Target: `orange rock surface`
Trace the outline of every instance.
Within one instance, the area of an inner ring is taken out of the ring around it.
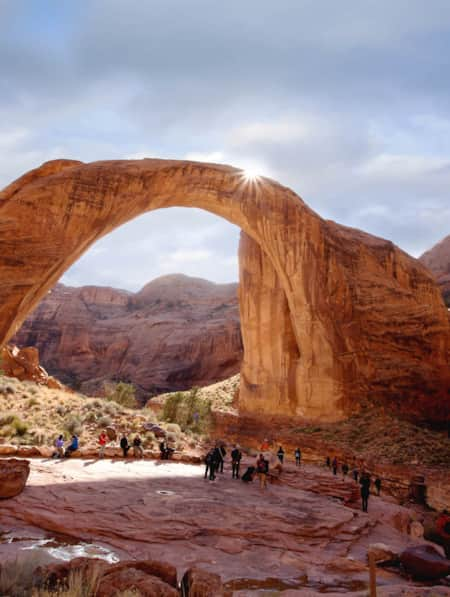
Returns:
[[[27,173],[0,193],[1,250],[0,255],[0,343],[6,342],[64,272],[92,243],[118,226],[146,211],[174,206],[203,208],[236,224],[259,247],[241,261],[241,273],[248,278],[243,284],[246,301],[240,314],[245,346],[239,409],[248,413],[278,413],[321,420],[338,420],[350,414],[366,396],[418,418],[438,422],[448,415],[450,322],[439,289],[426,268],[389,242],[320,218],[292,191],[269,179],[246,182],[241,171],[228,166],[179,161],[146,159],[133,161],[107,161],[88,164],[67,160],[55,160]],[[280,331],[286,333],[286,344],[279,340]],[[282,376],[283,389],[274,393]]]
[[[15,497],[23,491],[30,472],[30,465],[29,461],[12,458],[10,459],[0,460],[0,498],[8,498]]]
[[[448,235],[419,258],[420,261],[434,274],[439,285],[447,305],[450,305],[450,235]]]
[[[16,346],[7,345],[0,350],[0,370],[7,376],[14,377],[22,381],[32,381],[49,387],[53,389],[60,389],[63,387],[59,381],[48,375],[46,371],[39,363],[39,352],[37,348],[33,347],[27,347],[20,349]]]
[[[149,394],[189,389],[194,386],[202,386],[229,377],[239,371],[242,354],[237,284],[216,284],[201,279],[180,275],[167,275],[152,281],[137,293],[95,286],[72,288],[58,283],[26,321],[12,340],[20,346],[32,345],[38,347],[42,363],[57,378],[87,394],[102,393],[104,382],[125,380],[134,384],[138,395],[148,398]]]

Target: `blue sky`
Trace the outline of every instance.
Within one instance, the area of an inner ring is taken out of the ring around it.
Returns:
[[[450,232],[450,3],[446,0],[364,0],[336,0],[233,1],[226,3],[210,0],[85,0],[73,1],[0,0],[2,32],[0,43],[0,187],[49,158],[65,157],[89,161],[114,158],[157,157],[198,159],[254,168],[293,188],[321,216],[386,237],[416,257]],[[62,280],[70,284],[103,284],[136,290],[158,275],[178,271],[219,281],[237,280],[236,255],[239,231],[228,223],[200,210],[171,209],[153,212],[135,220],[99,242],[68,271]]]

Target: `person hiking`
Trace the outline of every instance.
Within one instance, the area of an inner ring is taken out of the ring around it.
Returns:
[[[279,461],[280,459],[281,464],[283,464],[284,455],[284,451],[282,447],[283,446],[279,446],[279,448],[277,454]]]
[[[368,501],[370,493],[370,485],[371,481],[370,476],[366,471],[362,471],[360,478],[360,483],[361,487],[360,491],[362,500],[362,510],[367,513],[368,509]]]
[[[347,463],[343,463],[342,466],[342,470],[343,478],[345,478],[349,471],[349,467]]]
[[[338,464],[337,457],[335,456],[332,461],[332,465],[333,474],[336,475],[337,475]]]
[[[219,472],[223,473],[224,461],[226,453],[226,450],[224,444],[221,444],[219,449],[220,453],[220,460],[218,464],[217,472]]]
[[[64,440],[63,435],[59,435],[54,444],[56,449],[56,451],[52,454],[52,458],[63,458],[64,456]]]
[[[120,446],[123,452],[123,457],[126,458],[129,450],[131,446],[130,446],[127,438],[124,432],[120,441]]]
[[[239,448],[240,447],[237,443],[231,453],[232,465],[232,478],[235,479],[233,478],[239,479],[239,476],[240,462],[242,458],[242,454]]]
[[[327,456],[326,459],[326,465],[329,469],[331,466],[331,461],[330,456]]]
[[[294,453],[296,466],[300,467],[301,465],[301,456],[302,456],[300,448],[297,447]]]
[[[267,483],[267,477],[269,470],[269,462],[265,459],[263,454],[261,453],[256,463],[256,471],[258,475],[260,482],[260,488],[265,490]]]
[[[382,482],[380,478],[381,477],[377,477],[374,482],[375,487],[377,492],[377,497],[378,495],[379,497],[380,493]]]
[[[359,472],[357,467],[355,467],[352,472],[352,475],[355,482],[358,482]]]
[[[74,434],[71,439],[71,443],[70,444],[65,451],[65,457],[70,457],[72,453],[78,450],[79,446],[79,444],[78,437]]]
[[[107,436],[105,432],[106,431],[102,431],[99,436],[98,440],[99,446],[99,458],[103,458],[107,441]]]
[[[215,448],[211,448],[206,455],[205,460],[205,470],[204,479],[207,479],[209,473],[209,480],[214,482],[215,478]]]
[[[142,446],[142,441],[139,435],[140,434],[136,434],[133,440],[133,454],[135,458],[143,458],[144,454]]]

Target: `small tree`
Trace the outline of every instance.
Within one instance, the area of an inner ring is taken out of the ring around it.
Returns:
[[[123,382],[118,382],[113,388],[111,392],[107,397],[108,399],[113,401],[124,407],[129,408],[137,408],[138,405],[135,394],[135,387],[131,384]]]

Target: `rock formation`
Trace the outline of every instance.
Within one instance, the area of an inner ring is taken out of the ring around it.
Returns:
[[[149,393],[181,390],[208,384],[228,377],[239,371],[242,355],[237,288],[237,284],[215,284],[208,281],[181,275],[168,275],[152,281],[136,294],[110,288],[91,287],[73,288],[58,284],[50,291],[14,337],[13,341],[22,346],[32,345],[38,347],[42,364],[56,377],[69,385],[89,394],[102,391],[104,381],[126,381],[135,384],[139,395],[147,397]]]
[[[448,411],[450,324],[440,292],[428,270],[388,241],[321,219],[292,191],[269,179],[245,180],[241,171],[228,166],[179,161],[146,159],[131,161],[107,161],[88,164],[67,160],[51,161],[26,174],[0,192],[1,249],[0,256],[0,343],[6,342],[64,272],[91,244],[118,226],[146,211],[173,206],[200,207],[239,225],[245,234],[241,252],[242,296],[247,302],[241,310],[244,350],[239,401],[241,411],[257,416],[278,413],[321,420],[340,420],[359,407],[360,401],[368,397],[414,417],[434,422],[442,421]],[[271,392],[284,379],[282,392]],[[280,329],[286,332],[286,341],[279,341]]]
[[[26,484],[30,471],[30,463],[26,460],[13,459],[0,460],[0,498],[9,498],[14,497],[22,492]]]
[[[9,345],[0,349],[0,370],[7,376],[14,377],[22,381],[30,381],[56,389],[60,389],[63,387],[59,381],[48,374],[44,368],[40,365],[39,358],[39,351],[34,347],[30,346],[20,349],[16,346]]]
[[[450,235],[448,235],[429,250],[422,255],[419,259],[435,276],[440,287],[445,301],[448,307],[450,307]]]

